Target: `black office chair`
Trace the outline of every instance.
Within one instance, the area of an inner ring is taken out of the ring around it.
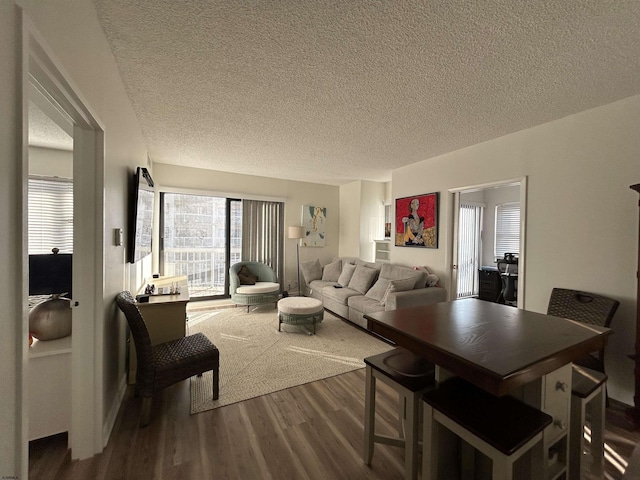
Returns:
[[[502,290],[498,298],[498,303],[504,304],[517,305],[517,292],[518,270],[518,257],[513,253],[505,253],[503,259],[498,259],[496,265],[502,281]]]
[[[155,345],[152,345],[146,325],[134,299],[128,291],[124,291],[116,296],[116,304],[125,314],[136,346],[137,366],[135,394],[143,397],[143,403],[140,422],[141,428],[149,423],[152,396],[159,391],[178,382],[210,370],[213,370],[213,386],[212,393],[214,401],[219,397],[219,352],[215,345],[202,333],[193,334],[179,339]]]

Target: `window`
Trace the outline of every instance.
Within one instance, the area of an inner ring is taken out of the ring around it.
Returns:
[[[71,180],[52,178],[29,178],[28,183],[28,254],[50,254],[53,248],[58,248],[61,253],[73,253],[73,184]]]
[[[239,259],[241,255],[240,239],[242,235],[241,229],[242,213],[240,200],[201,195],[161,192],[161,270],[164,276],[186,275],[188,279],[189,292],[192,299],[207,299],[228,295],[228,267]]]
[[[495,233],[495,241],[494,254],[496,259],[504,258],[504,253],[512,253],[519,254],[520,242],[520,202],[500,204],[496,206]]]

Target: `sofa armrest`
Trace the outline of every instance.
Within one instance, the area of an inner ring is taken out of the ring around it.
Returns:
[[[397,310],[397,309],[429,304],[441,302],[445,302],[447,298],[447,292],[445,288],[439,287],[427,287],[406,291],[391,293],[388,296],[386,301],[385,310]]]

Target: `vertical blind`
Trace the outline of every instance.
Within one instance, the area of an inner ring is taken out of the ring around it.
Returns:
[[[284,272],[284,202],[279,202],[248,200],[242,200],[242,260],[261,262],[270,266],[277,275],[278,281],[282,281]]]
[[[480,251],[480,241],[482,220],[483,206],[476,204],[461,204],[459,211],[458,257],[457,282],[457,297],[460,298],[472,296],[478,294],[478,275]]]
[[[58,248],[61,253],[73,253],[73,184],[71,180],[55,179],[29,178],[28,183],[28,254],[50,254],[53,248]]]
[[[520,202],[500,204],[496,206],[495,237],[495,243],[494,254],[496,259],[504,258],[504,253],[514,253],[519,254],[520,238]]]

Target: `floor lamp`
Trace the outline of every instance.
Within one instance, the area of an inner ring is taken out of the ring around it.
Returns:
[[[289,226],[288,229],[288,239],[297,239],[296,248],[297,263],[298,295],[301,296],[300,270],[299,253],[299,239],[306,237],[306,230],[304,226]]]

